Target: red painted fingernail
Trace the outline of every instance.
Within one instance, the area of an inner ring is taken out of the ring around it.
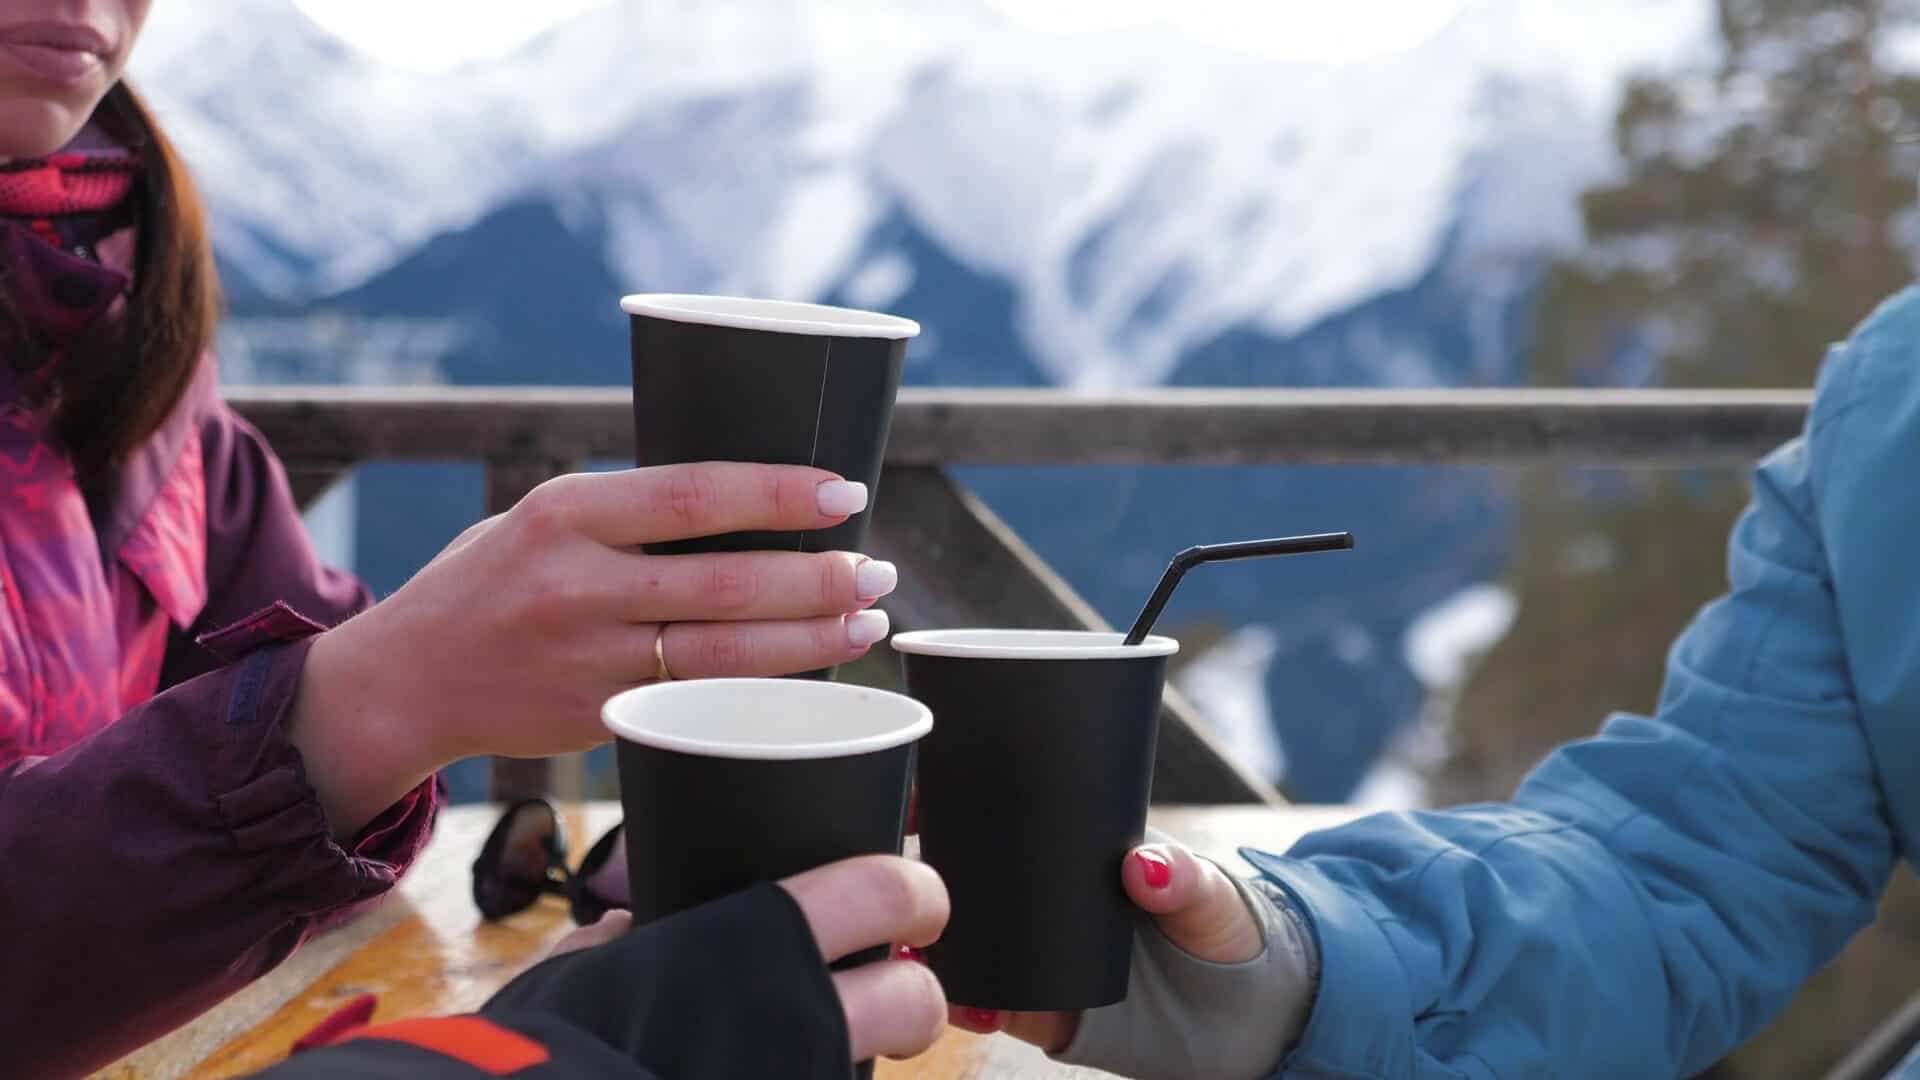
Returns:
[[[962,1016],[969,1026],[981,1032],[994,1032],[998,1030],[1000,1025],[1000,1014],[998,1010],[968,1007],[961,1010]]]
[[[895,958],[899,960],[920,963],[926,963],[925,955],[922,950],[906,945],[901,945],[896,949]]]
[[[1164,889],[1171,883],[1171,863],[1159,853],[1147,850],[1135,851],[1133,856],[1141,867],[1146,884],[1152,889]]]

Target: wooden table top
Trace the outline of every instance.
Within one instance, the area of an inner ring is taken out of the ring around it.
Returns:
[[[343,1004],[364,992],[379,995],[375,1021],[472,1011],[573,928],[563,900],[550,899],[501,923],[482,922],[470,899],[470,866],[499,811],[491,805],[449,807],[443,812],[433,841],[393,897],[349,924],[316,938],[277,969],[192,1023],[95,1075],[118,1080],[167,1080],[240,1076],[281,1061],[294,1041]],[[1302,834],[1349,821],[1359,812],[1348,807],[1230,808],[1156,807],[1150,824],[1230,867],[1242,866],[1234,852],[1242,845],[1283,852]],[[1103,1075],[1056,1065],[1032,1048],[1004,1036],[983,1037],[950,1029],[930,1051],[908,1062],[882,1062],[877,1071],[882,1080],[997,1077],[1062,1078]],[[617,802],[571,804],[562,811],[570,849],[576,856],[620,819]]]

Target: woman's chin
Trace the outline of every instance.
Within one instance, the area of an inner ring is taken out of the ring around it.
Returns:
[[[52,153],[71,142],[85,124],[92,111],[92,105],[81,108],[69,103],[41,97],[10,94],[0,88],[0,161],[39,157]]]

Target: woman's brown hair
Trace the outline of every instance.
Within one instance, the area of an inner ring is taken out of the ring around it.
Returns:
[[[52,390],[57,429],[83,483],[94,488],[162,425],[194,378],[203,351],[211,344],[219,311],[219,290],[203,204],[181,160],[140,97],[124,80],[111,90],[94,114],[96,123],[140,158],[143,168],[133,195],[137,242],[131,294],[119,319],[102,320],[77,343],[55,372]]]

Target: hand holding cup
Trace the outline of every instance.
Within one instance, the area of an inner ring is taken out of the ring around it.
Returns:
[[[1140,911],[1153,917],[1160,931],[1174,945],[1198,959],[1220,964],[1242,964],[1257,955],[1264,946],[1258,925],[1224,870],[1176,844],[1150,844],[1134,849],[1122,863],[1120,878],[1127,896]],[[1077,1033],[1082,1011],[1020,1012],[955,1007],[949,1014],[954,1026],[979,1033],[1003,1031],[1052,1053],[1064,1050]]]
[[[1186,1080],[1190,1077],[1251,1078],[1273,1075],[1306,1026],[1318,980],[1318,948],[1307,925],[1278,888],[1258,880],[1237,881],[1217,865],[1174,843],[1155,843],[1134,849],[1124,860],[1120,876],[1127,895],[1152,924],[1142,926],[1133,947],[1131,984],[1126,1000],[1097,1010],[1017,1013],[955,1008],[952,1023],[977,1033],[1002,1030],[1045,1049],[1058,1060],[1143,1080]]]
[[[597,715],[605,698],[668,674],[677,679],[777,675],[831,666],[857,658],[888,633],[886,616],[870,606],[895,586],[893,566],[847,552],[762,551],[675,555],[645,555],[640,545],[750,529],[800,532],[835,527],[866,507],[865,487],[813,467],[699,463],[560,477],[539,486],[507,513],[470,529],[393,596],[316,640],[307,661],[294,725],[306,739],[301,752],[350,781],[326,809],[338,828],[358,827],[433,770],[471,755],[540,756],[589,748],[608,739]]]

